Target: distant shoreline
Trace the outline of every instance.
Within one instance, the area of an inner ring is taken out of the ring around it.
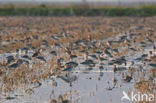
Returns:
[[[55,17],[60,16],[109,16],[113,17],[114,16],[128,16],[143,17],[152,16],[156,16],[156,7],[154,6],[149,5],[147,6],[140,6],[133,8],[135,7],[114,7],[116,6],[108,7],[104,7],[92,8],[87,5],[80,5],[82,6],[75,5],[67,7],[63,7],[59,6],[60,7],[48,6],[43,4],[39,6],[20,7],[17,7],[12,4],[11,4],[4,7],[0,7],[0,16],[57,16]]]

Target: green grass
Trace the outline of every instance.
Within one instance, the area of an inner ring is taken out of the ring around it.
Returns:
[[[63,7],[51,7],[45,6],[31,7],[15,8],[13,5],[9,7],[1,7],[0,10],[0,16],[137,16],[141,17],[150,16],[155,16],[156,14],[156,7],[152,6],[148,6],[135,8],[125,7],[103,7],[97,8],[81,7],[75,6],[67,7],[61,8]]]

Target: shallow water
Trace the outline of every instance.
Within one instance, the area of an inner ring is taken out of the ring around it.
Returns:
[[[42,83],[41,87],[37,88],[34,89],[34,93],[30,95],[29,95],[25,93],[20,95],[24,95],[22,96],[18,96],[16,99],[12,100],[0,100],[1,102],[6,103],[49,103],[51,99],[57,99],[59,95],[63,95],[74,103],[120,103],[123,95],[122,93],[123,91],[127,92],[134,91],[134,84],[139,78],[139,76],[135,70],[136,74],[131,82],[129,83],[124,82],[121,76],[122,73],[124,72],[128,73],[128,70],[120,71],[114,74],[111,70],[112,70],[112,66],[107,65],[103,65],[104,69],[102,73],[100,75],[100,72],[98,68],[98,65],[91,70],[86,71],[86,67],[79,65],[76,69],[75,67],[76,72],[70,73],[70,77],[75,76],[78,78],[73,83],[72,81],[72,86],[70,86],[70,83],[66,83],[66,82],[59,78],[54,77],[54,76],[49,79],[45,81],[42,81]],[[129,61],[133,60],[141,55],[140,52],[133,57],[127,57]],[[117,81],[115,87],[109,90],[107,89],[113,87],[113,81],[114,77]],[[151,47],[147,47],[149,48],[146,48],[144,53],[147,53],[147,51],[151,50]],[[54,86],[50,85],[54,82],[58,83],[57,84],[57,86]],[[140,63],[135,62],[137,68],[139,64],[140,65],[142,64]],[[131,103],[129,102],[125,100],[126,101],[122,101],[122,103]],[[18,92],[14,94],[19,94],[21,93],[19,92]],[[82,61],[82,58],[77,61]],[[61,75],[64,75],[63,71]],[[122,85],[121,87],[119,86]]]
[[[75,61],[80,64],[79,65],[79,66],[73,69],[71,73],[67,71],[69,74],[69,78],[66,80],[73,80],[73,82],[72,83],[68,83],[66,82],[62,79],[55,76],[51,76],[48,80],[42,81],[42,85],[40,87],[33,89],[35,91],[31,94],[28,94],[23,91],[17,91],[11,95],[14,97],[16,97],[16,99],[9,100],[3,99],[0,100],[0,102],[7,103],[49,103],[53,99],[57,99],[59,95],[61,95],[72,101],[72,103],[121,103],[121,98],[122,98],[123,94],[122,92],[124,91],[127,93],[132,92],[130,91],[135,91],[135,83],[138,82],[141,77],[141,73],[143,72],[139,69],[143,64],[139,61],[134,60],[139,57],[143,54],[147,54],[149,52],[148,51],[152,50],[152,46],[151,46],[144,48],[144,53],[138,52],[136,54],[132,55],[131,51],[126,57],[127,62],[134,61],[135,63],[134,68],[135,68],[132,81],[128,83],[123,80],[122,75],[124,73],[130,74],[130,73],[127,68],[130,66],[119,65],[121,66],[119,67],[126,67],[126,69],[125,70],[117,71],[116,73],[112,72],[113,65],[107,65],[107,61],[101,62],[104,64],[102,65],[104,69],[100,71],[99,69],[99,65],[98,64],[94,67],[91,68],[93,69],[86,69],[89,67],[84,66],[79,63],[83,61],[82,57],[78,57]],[[4,53],[6,54],[1,54],[0,59],[1,63],[7,56],[12,55],[16,56],[16,53]],[[148,70],[150,70],[150,66],[144,66],[142,70],[148,73]],[[60,76],[64,77],[65,73],[66,72],[61,72]],[[122,103],[132,103],[126,100],[125,100]],[[50,56],[46,56],[46,60],[50,60]],[[113,40],[111,37],[110,39],[105,40],[103,41]],[[32,52],[31,50],[29,55],[32,55],[33,50]],[[113,81],[115,79],[116,86]],[[148,78],[149,74],[145,76]],[[15,94],[17,94],[20,96],[15,96]],[[117,41],[118,37],[115,37],[116,39]],[[54,84],[58,86],[51,85]],[[96,59],[95,62],[97,62]],[[153,81],[156,82],[156,80]]]

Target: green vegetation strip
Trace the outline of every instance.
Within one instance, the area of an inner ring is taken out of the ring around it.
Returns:
[[[1,7],[0,10],[0,16],[138,16],[142,17],[147,16],[155,16],[156,14],[156,7],[152,6],[148,6],[135,8],[117,7],[112,7],[106,8],[108,7],[98,8],[80,7],[64,7],[66,8],[48,7],[44,6],[34,7],[16,8],[13,6],[9,7]]]

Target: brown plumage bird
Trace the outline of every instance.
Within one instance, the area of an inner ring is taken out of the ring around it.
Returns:
[[[38,51],[33,54],[32,57],[37,57],[42,51],[41,47],[39,50],[38,48]]]

